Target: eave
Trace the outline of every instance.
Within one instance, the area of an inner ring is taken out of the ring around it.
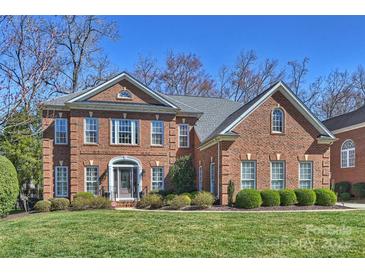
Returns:
[[[199,147],[200,151],[202,151],[216,144],[221,141],[231,141],[231,142],[236,140],[239,136],[238,134],[219,134],[221,135],[216,135],[216,136],[206,141],[202,144]]]

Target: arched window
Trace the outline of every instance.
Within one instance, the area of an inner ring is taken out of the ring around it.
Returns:
[[[355,167],[355,145],[353,141],[351,140],[347,140],[342,144],[341,151],[341,168],[344,168]]]
[[[119,92],[117,97],[120,99],[131,99],[132,97],[131,93],[127,90],[122,90],[124,91]]]
[[[272,113],[272,132],[275,133],[283,133],[284,131],[284,114],[283,110],[279,108],[275,108]]]

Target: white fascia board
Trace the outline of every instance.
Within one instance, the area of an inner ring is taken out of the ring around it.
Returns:
[[[170,106],[175,109],[178,107],[174,105],[159,95],[157,94],[152,90],[142,84],[127,74],[127,73],[123,72],[106,82],[92,89],[87,92],[68,101],[70,103],[75,102],[79,100],[94,94],[107,88],[115,84],[123,79],[126,79],[143,90],[157,100],[166,104]]]
[[[332,131],[333,134],[337,134],[353,130],[358,129],[364,127],[365,127],[365,122],[361,123],[360,123],[338,129]]]

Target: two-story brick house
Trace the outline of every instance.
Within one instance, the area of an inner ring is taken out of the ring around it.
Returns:
[[[227,204],[227,187],[230,179],[236,184],[236,192],[242,188],[272,189],[295,188],[329,187],[330,178],[330,146],[335,139],[331,133],[281,81],[277,83],[245,105],[225,99],[201,97],[164,95],[148,88],[126,73],[122,73],[112,79],[94,88],[59,97],[44,103],[43,116],[43,153],[44,199],[56,196],[72,198],[79,191],[89,191],[97,194],[102,189],[110,194],[112,199],[126,201],[138,199],[141,193],[165,188],[168,183],[166,176],[177,158],[183,155],[192,155],[196,171],[196,189],[214,192],[223,204]]]

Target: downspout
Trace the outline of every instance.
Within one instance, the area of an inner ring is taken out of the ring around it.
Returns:
[[[217,195],[219,199],[220,192],[219,188],[220,190],[220,141],[218,141],[218,148],[217,155],[218,161],[217,159],[218,163],[218,168],[217,173],[218,181],[217,179],[218,184],[217,189]]]

